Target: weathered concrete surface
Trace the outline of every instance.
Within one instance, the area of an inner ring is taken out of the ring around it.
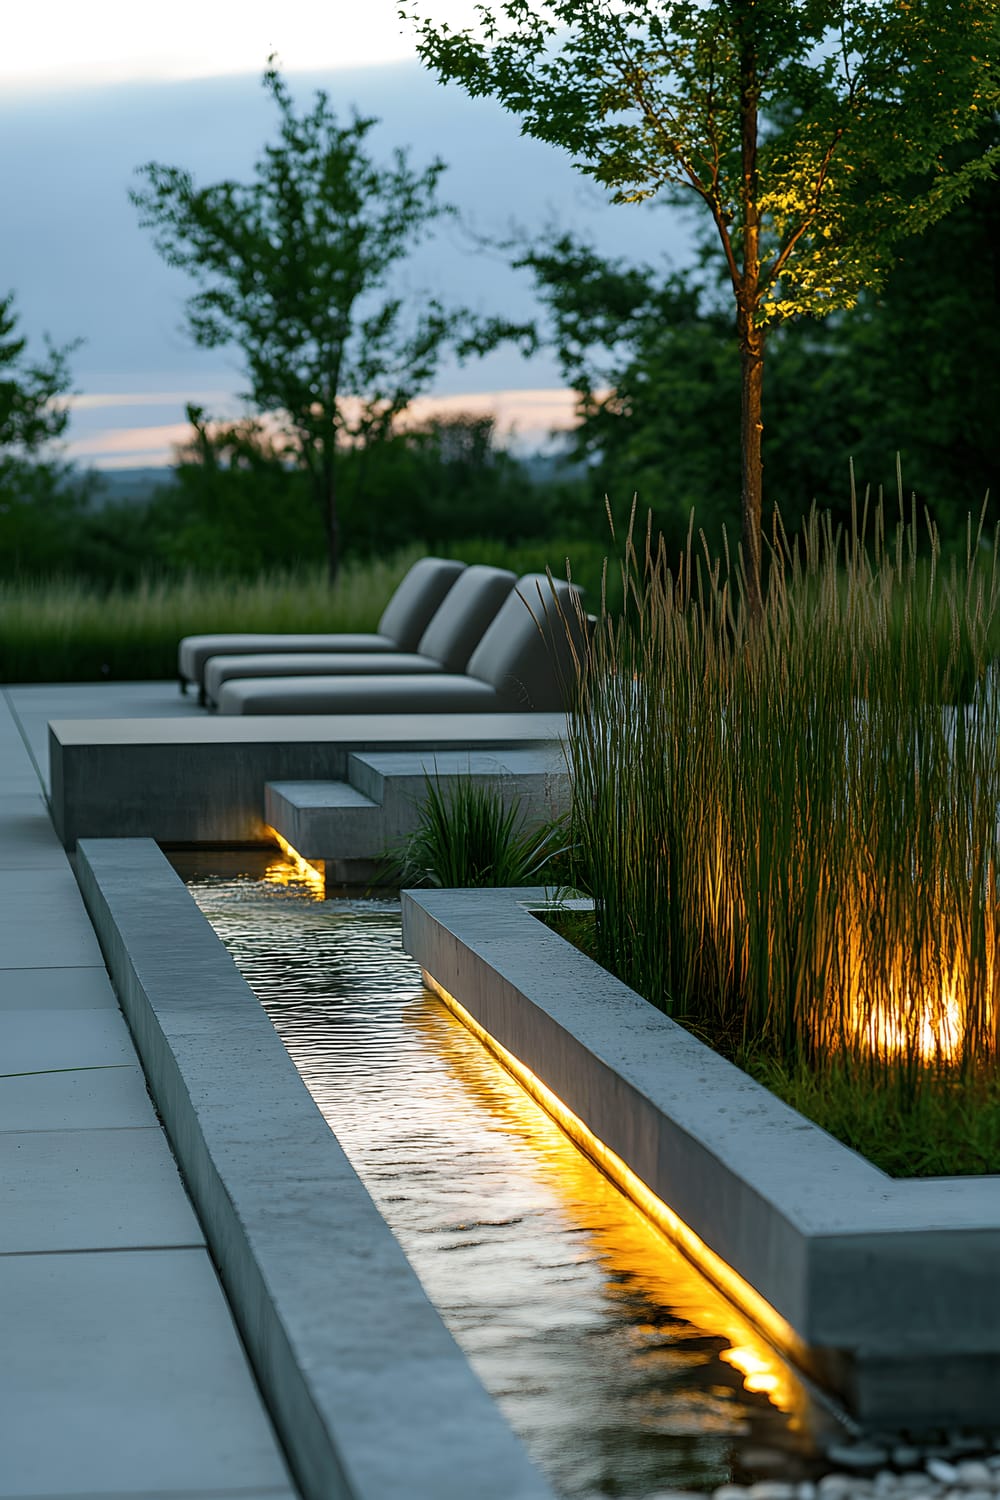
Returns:
[[[533,1467],[442,1324],[400,1249],[313,1102],[261,1007],[166,859],[150,841],[107,840],[82,842],[78,853],[79,879],[151,1086],[298,1480],[309,1500],[469,1500],[552,1500],[551,1490]]]
[[[498,790],[506,807],[518,803],[527,825],[537,824],[568,811],[571,783],[560,744],[509,750],[439,750],[349,754],[344,781],[269,782],[265,790],[265,819],[306,859],[342,862],[376,860],[399,845],[416,829],[429,781],[436,781],[445,795],[459,780]]]
[[[865,1421],[914,1428],[966,1423],[1000,1426],[1000,1197],[994,1178],[895,1181],[786,1106],[546,928],[527,908],[544,900],[544,891],[405,892],[403,900],[404,948],[503,1045],[523,1062],[710,1247],[776,1309],[808,1347],[799,1354]]]
[[[263,789],[269,780],[344,780],[348,755],[355,751],[461,749],[531,745],[558,742],[566,725],[562,714],[514,714],[245,718],[67,719],[51,721],[49,747],[52,820],[66,849],[84,837],[149,837],[165,843],[218,843],[267,842]]]

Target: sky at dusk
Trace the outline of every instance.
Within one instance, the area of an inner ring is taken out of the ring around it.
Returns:
[[[0,243],[0,294],[11,289],[31,349],[41,351],[43,334],[59,345],[82,339],[71,360],[75,396],[66,452],[86,465],[120,467],[164,463],[187,432],[184,403],[195,400],[216,417],[237,415],[241,382],[238,350],[197,350],[183,331],[183,305],[194,284],[161,262],[126,195],[138,168],[150,159],[190,169],[198,184],[250,176],[254,160],[276,131],[276,110],[260,84],[267,57],[274,51],[300,107],[322,86],[341,119],[355,106],[381,121],[367,140],[374,158],[385,161],[396,146],[407,147],[415,170],[439,155],[447,164],[440,195],[458,206],[465,226],[450,224],[400,268],[398,288],[416,297],[432,292],[482,313],[526,318],[541,314],[530,274],[512,271],[502,255],[479,248],[475,236],[498,237],[515,227],[534,239],[548,227],[574,230],[607,254],[658,265],[689,259],[693,220],[671,207],[610,206],[603,191],[574,169],[565,153],[520,136],[518,121],[489,99],[471,100],[460,88],[440,86],[416,59],[411,31],[396,19],[395,0],[288,0],[277,7],[272,0],[172,0],[167,11],[115,0],[51,0],[7,18],[0,64],[0,200],[7,206]],[[500,428],[528,447],[571,419],[572,403],[551,352],[525,360],[510,348],[463,367],[444,360],[421,415],[434,410],[495,410]],[[423,0],[426,15],[458,26],[471,20],[470,0]]]

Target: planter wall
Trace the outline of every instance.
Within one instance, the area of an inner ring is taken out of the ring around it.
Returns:
[[[959,1425],[998,1428],[1000,1421],[1000,1184],[993,1178],[896,1181],[799,1115],[553,933],[531,913],[545,902],[545,891],[406,891],[403,900],[404,944],[436,985],[562,1102],[592,1135],[626,1165],[667,1209],[662,1225],[748,1313],[767,1336],[865,1422],[917,1432]]]

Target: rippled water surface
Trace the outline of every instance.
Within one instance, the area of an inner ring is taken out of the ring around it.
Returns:
[[[401,950],[398,902],[326,899],[284,863],[248,856],[240,874],[218,873],[218,860],[199,855],[178,863],[199,903],[270,1015],[302,1076],[456,1339],[557,1490],[566,1497],[650,1497],[667,1487],[707,1490],[732,1479],[811,1473],[818,1440],[831,1435],[832,1419],[739,1315],[579,1151],[497,1062],[422,984],[419,969]]]

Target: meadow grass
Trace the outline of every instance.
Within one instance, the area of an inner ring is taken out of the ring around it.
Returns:
[[[747,618],[739,562],[690,545],[673,567],[651,535],[639,547],[630,539],[623,571],[624,608],[603,613],[584,669],[581,701],[569,737],[574,779],[574,839],[585,883],[596,899],[596,956],[641,994],[816,1117],[819,1100],[833,1101],[821,1124],[860,1110],[913,1124],[909,1135],[893,1125],[892,1170],[903,1171],[914,1140],[941,1111],[969,1118],[984,1106],[998,1051],[1000,697],[986,674],[997,636],[998,556],[970,526],[965,558],[942,568],[936,537],[911,517],[888,527],[881,504],[843,535],[816,514],[795,544],[775,529],[763,618]],[[869,1155],[878,1157],[880,1127],[865,1132]],[[983,1170],[966,1162],[943,1170]]]
[[[428,549],[415,544],[384,559],[346,562],[332,591],[322,566],[273,572],[250,579],[201,573],[148,579],[133,587],[108,589],[74,578],[0,581],[0,682],[169,680],[177,673],[177,643],[183,635],[211,632],[363,632],[373,630],[387,599],[409,566]],[[455,543],[448,552],[469,562],[488,561],[520,573],[550,566],[556,576],[565,576],[567,554],[579,555],[585,575],[598,590],[603,554],[592,544],[554,541],[513,548],[474,539]]]

